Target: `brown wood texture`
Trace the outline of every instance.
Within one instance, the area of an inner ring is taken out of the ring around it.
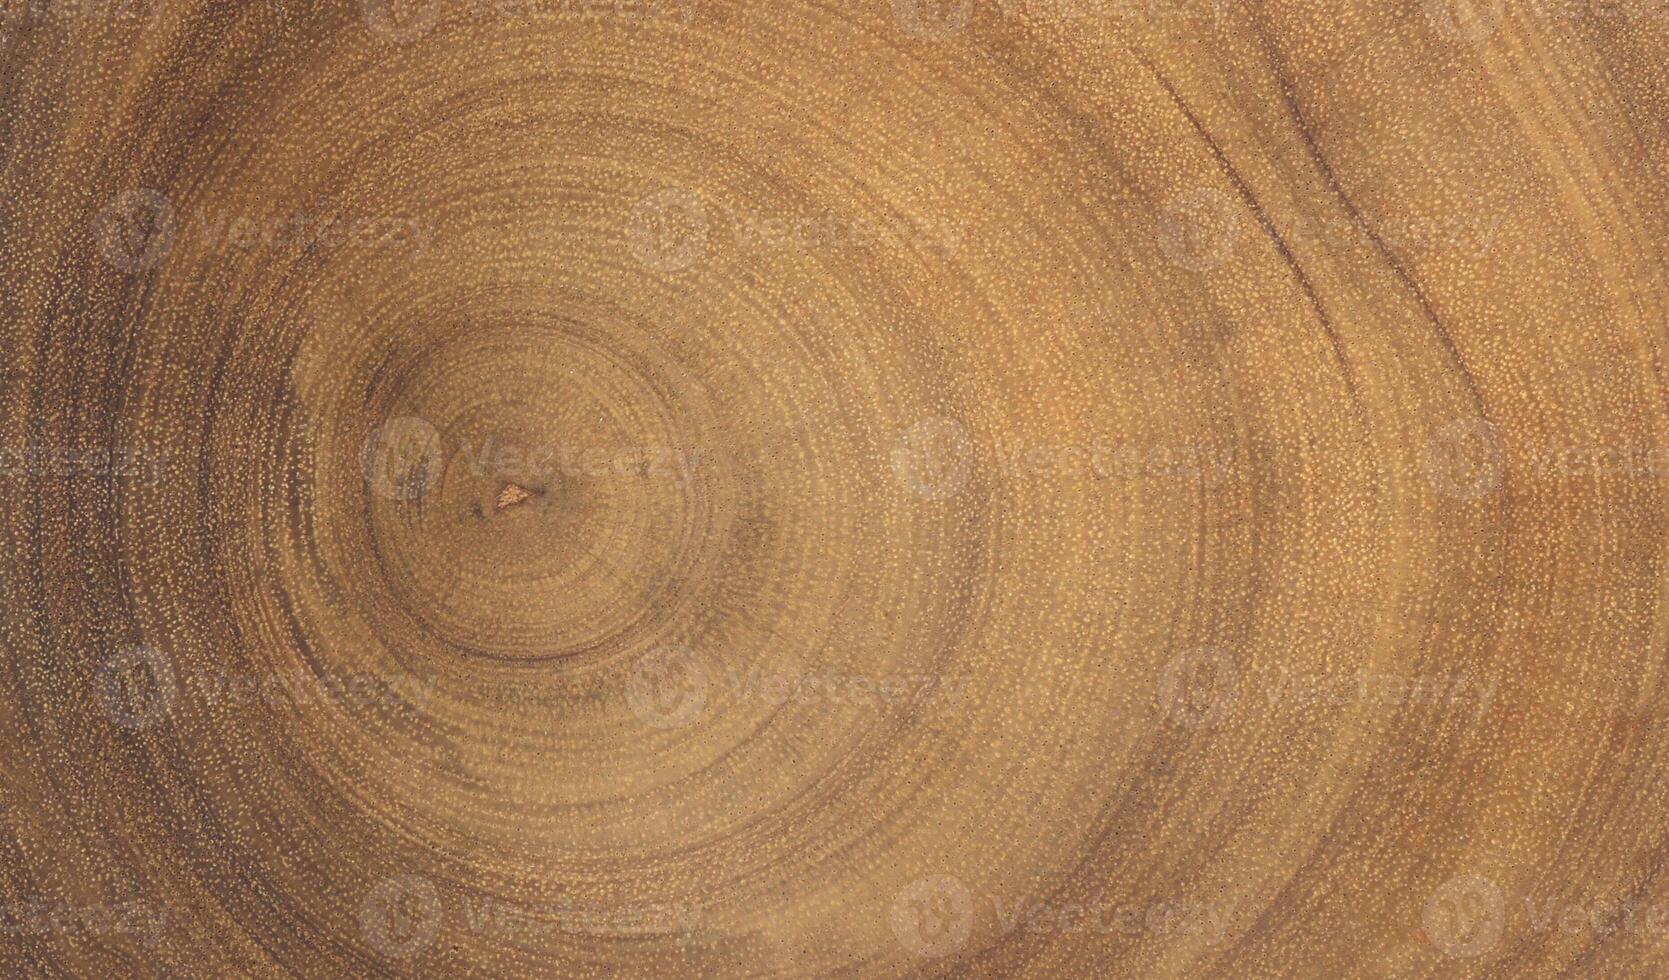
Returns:
[[[1669,390],[1665,390],[1669,6],[1654,0],[236,0],[16,0],[0,6],[0,973],[8,977],[1438,977],[1651,976],[1669,973],[1669,563]]]

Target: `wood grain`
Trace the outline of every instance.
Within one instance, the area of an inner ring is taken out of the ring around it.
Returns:
[[[1669,157],[1669,8],[1655,0],[860,0],[22,0],[0,6],[0,272],[6,289],[0,409],[0,973],[23,977],[434,976],[1633,977],[1669,972],[1669,784],[1665,178]]]

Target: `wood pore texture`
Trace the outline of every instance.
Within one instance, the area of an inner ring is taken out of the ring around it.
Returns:
[[[1666,387],[1669,5],[1649,0],[20,0],[0,11],[0,974],[9,977],[1643,977],[1669,974],[1669,391]]]

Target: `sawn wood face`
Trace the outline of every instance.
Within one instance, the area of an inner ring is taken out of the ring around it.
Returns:
[[[0,965],[5,977],[1641,977],[1669,971],[1669,677],[1669,394],[1665,393],[1669,7],[1654,0],[885,0],[22,0],[0,6]]]

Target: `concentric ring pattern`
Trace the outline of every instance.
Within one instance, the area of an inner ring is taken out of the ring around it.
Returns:
[[[12,976],[1648,976],[1669,956],[1664,681],[1669,400],[1664,373],[1668,11],[1652,3],[1113,0],[290,0],[30,3],[0,7],[0,243],[5,291],[0,493],[0,955]]]

